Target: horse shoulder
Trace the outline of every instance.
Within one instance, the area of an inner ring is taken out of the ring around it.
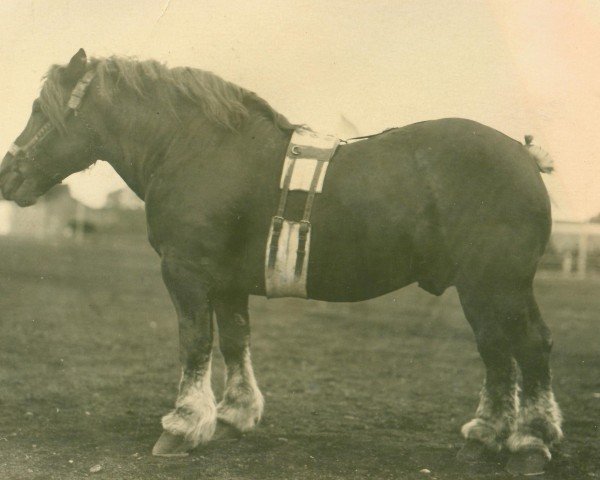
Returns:
[[[146,191],[146,207],[149,241],[157,252],[173,251],[200,261],[218,263],[220,270],[233,269],[243,256],[250,231],[257,230],[256,226],[247,223],[256,223],[257,218],[270,218],[272,206],[270,185],[277,183],[281,168],[280,161],[287,145],[287,138],[261,138],[260,132],[252,130],[242,132],[224,144],[210,151],[204,151],[188,161],[174,159],[157,172]]]

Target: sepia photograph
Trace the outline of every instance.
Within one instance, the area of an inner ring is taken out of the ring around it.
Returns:
[[[596,0],[295,0],[130,0],[3,0],[0,4],[0,142],[4,152],[0,165],[0,480],[65,480],[91,478],[114,480],[478,480],[534,477],[551,480],[600,479],[600,3]]]

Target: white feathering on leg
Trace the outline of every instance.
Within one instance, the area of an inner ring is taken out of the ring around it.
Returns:
[[[507,437],[514,429],[519,408],[519,389],[515,381],[510,394],[510,398],[506,403],[507,408],[502,412],[494,414],[491,401],[487,392],[485,384],[480,393],[480,401],[477,409],[475,418],[463,425],[461,432],[464,438],[468,440],[476,440],[482,443],[492,450],[499,451],[502,449],[504,441]]]
[[[209,361],[207,369],[201,378],[178,397],[174,409],[162,418],[162,425],[165,430],[175,435],[183,435],[193,446],[208,442],[215,433],[217,412],[215,399],[211,387],[211,366]]]
[[[264,406],[264,398],[257,385],[252,366],[249,347],[246,346],[243,354],[241,366],[233,368],[229,371],[223,400],[218,404],[218,418],[223,421],[233,426],[242,432],[248,431],[256,426],[261,419]]]

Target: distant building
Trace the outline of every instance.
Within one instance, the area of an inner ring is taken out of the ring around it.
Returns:
[[[81,236],[94,233],[115,235],[145,234],[145,215],[143,202],[132,193],[125,189],[113,192],[107,197],[106,207],[101,209],[93,209],[86,206],[71,196],[68,186],[61,184],[56,186],[39,199],[35,205],[24,208],[18,207],[14,202],[0,201],[0,235],[10,235],[42,239],[57,237]]]
[[[589,270],[600,271],[600,223],[556,221],[553,225],[552,234],[543,265],[560,264],[564,274],[576,273],[582,278]]]
[[[112,208],[123,209],[136,210],[144,208],[144,203],[133,191],[128,188],[124,188],[112,192],[108,194],[106,199],[105,208],[114,209]]]
[[[0,234],[43,238],[64,235],[70,221],[74,220],[77,216],[85,215],[89,209],[71,196],[68,186],[61,184],[54,187],[42,197],[38,201],[35,205],[24,208],[18,207],[14,202],[0,201]]]

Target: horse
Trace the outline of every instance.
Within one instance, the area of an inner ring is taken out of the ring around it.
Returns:
[[[222,432],[248,432],[258,424],[265,405],[251,365],[248,295],[265,295],[266,242],[280,192],[279,177],[290,138],[297,127],[256,94],[197,68],[170,68],[154,60],[141,61],[124,57],[89,58],[81,48],[67,64],[50,66],[26,126],[3,159],[0,168],[0,187],[4,198],[26,207],[67,176],[90,166],[98,159],[106,160],[145,203],[149,242],[160,258],[162,276],[178,316],[181,376],[174,408],[162,417],[162,433],[152,451],[156,456],[182,456]],[[457,457],[465,462],[479,461],[491,452],[507,452],[509,472],[526,474],[541,473],[551,459],[551,449],[562,437],[561,414],[553,393],[549,361],[552,339],[534,298],[533,279],[551,231],[550,201],[540,174],[539,156],[525,145],[487,126],[467,119],[445,118],[391,129],[369,138],[340,145],[332,157],[322,192],[315,199],[311,222],[313,229],[306,284],[307,298],[332,302],[354,302],[373,298],[414,283],[436,296],[455,286],[466,318],[471,326],[486,372],[475,416],[460,430],[466,440]],[[217,404],[211,388],[211,357],[215,314],[220,346],[226,365],[226,383],[222,400]],[[288,205],[291,217],[301,217],[305,193],[289,192]]]

